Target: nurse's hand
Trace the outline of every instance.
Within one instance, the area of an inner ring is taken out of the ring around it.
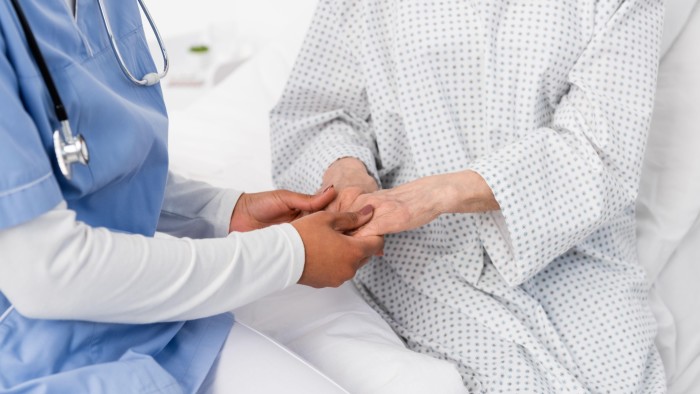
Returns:
[[[376,236],[362,237],[354,237],[347,234],[369,222],[372,218],[373,210],[372,206],[367,206],[356,212],[344,212],[340,213],[326,212],[320,212],[307,216],[292,223],[302,238],[305,249],[305,266],[301,277],[298,283],[317,288],[326,287],[336,287],[353,278],[357,270],[368,261],[371,256],[381,252],[384,242],[383,237]]]
[[[336,192],[332,186],[327,188],[322,192],[316,195],[307,195],[284,190],[280,190],[258,193],[244,193],[237,202],[231,217],[229,232],[243,232],[255,230],[277,224],[288,223],[309,214],[323,209],[336,198]]]
[[[356,158],[352,157],[345,157],[337,160],[328,167],[323,176],[323,185],[334,185],[337,192],[337,198],[325,208],[326,211],[333,212],[345,212],[360,209],[356,202],[359,197],[365,194],[376,192],[380,188],[376,180],[369,173],[363,162]],[[383,255],[383,250],[378,250],[376,255]]]

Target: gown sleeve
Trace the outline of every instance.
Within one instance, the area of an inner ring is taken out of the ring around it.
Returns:
[[[307,36],[281,99],[271,113],[271,139],[273,163],[273,179],[279,187],[313,194],[321,185],[321,179],[329,165],[339,158],[354,157],[362,161],[378,183],[376,138],[368,124],[370,112],[362,75],[349,47],[342,39],[340,33],[344,20],[349,22],[353,18],[340,18],[334,11],[332,1],[321,0],[310,27],[321,32],[310,32]]]
[[[187,179],[169,171],[165,191],[164,200],[159,219],[157,230],[178,237],[203,238],[219,238],[227,236],[233,210],[242,192],[226,189],[219,189],[202,182]]]
[[[508,284],[514,286],[528,280],[554,259],[581,242],[602,225],[633,206],[637,195],[642,161],[653,105],[663,13],[662,1],[657,0],[623,0],[610,17],[596,26],[596,32],[568,74],[569,90],[557,106],[550,124],[527,133],[518,140],[474,161],[470,167],[482,176],[490,186],[501,207],[500,211],[483,214],[480,231],[484,246],[494,265]]]
[[[0,30],[0,230],[26,222],[50,210],[63,199],[58,183],[54,176],[49,158],[32,119],[25,109],[20,97],[21,93],[16,74],[7,57],[5,38]]]

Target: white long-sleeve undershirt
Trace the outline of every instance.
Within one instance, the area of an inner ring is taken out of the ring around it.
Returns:
[[[298,282],[304,267],[304,248],[301,238],[291,225],[286,224],[246,233],[233,233],[225,238],[196,240],[187,238],[155,238],[112,232],[104,228],[94,228],[76,220],[75,213],[62,203],[53,210],[25,224],[0,232],[0,289],[20,313],[33,318],[83,320],[124,323],[143,323],[194,319],[225,312]],[[203,191],[199,195],[206,195],[203,185],[171,177],[164,206],[193,208],[186,198],[194,190]],[[226,223],[234,206],[222,206],[221,201],[234,201],[238,197],[209,187],[211,203],[189,210],[212,214],[220,207]],[[208,221],[201,218],[189,218],[178,212],[166,212],[171,229],[177,221],[172,217],[179,217],[182,223],[199,223]],[[209,228],[216,229],[216,223]]]

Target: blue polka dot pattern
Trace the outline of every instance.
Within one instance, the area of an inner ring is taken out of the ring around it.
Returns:
[[[634,206],[655,88],[663,9],[659,0],[461,0],[322,0],[282,99],[272,113],[273,176],[279,186],[314,193],[328,164],[342,157],[357,157],[385,189],[425,176],[470,169],[479,173],[491,187],[502,210],[486,213],[444,215],[417,230],[387,236],[385,254],[361,269],[355,281],[364,297],[415,350],[454,362],[472,392],[513,393],[595,392],[600,393],[656,393],[665,391],[664,369],[653,343],[656,325],[647,302],[648,287],[635,253]]]

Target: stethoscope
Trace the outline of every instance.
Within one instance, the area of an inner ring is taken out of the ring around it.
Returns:
[[[73,135],[67,113],[31,28],[18,0],[11,0],[27,40],[28,45],[38,67],[53,103],[56,117],[60,123],[61,131],[55,130],[53,134],[54,150],[60,170],[65,177],[70,180],[72,176],[72,165],[76,163],[87,165],[89,158],[89,153],[87,145],[81,134]],[[107,13],[102,0],[97,0],[98,6],[107,31],[111,47],[122,71],[129,80],[138,86],[151,86],[156,84],[167,75],[169,68],[169,61],[164,44],[157,28],[143,0],[137,0],[145,15],[155,35],[163,57],[163,71],[159,73],[154,72],[146,74],[141,79],[137,79],[130,71],[123,60],[115,39]]]

